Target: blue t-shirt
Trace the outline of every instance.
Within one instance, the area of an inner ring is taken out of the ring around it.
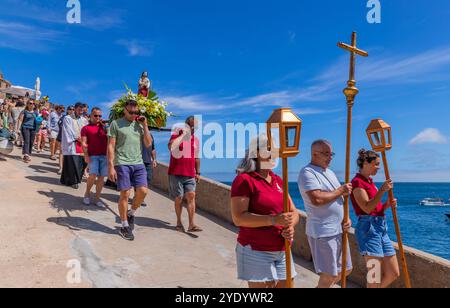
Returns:
[[[54,111],[50,113],[49,122],[49,126],[50,130],[55,132],[59,132],[59,128],[60,130],[58,123],[61,117],[57,112]]]
[[[330,237],[342,234],[342,222],[344,218],[343,198],[341,197],[327,205],[319,206],[314,206],[306,192],[317,190],[328,192],[332,192],[338,189],[341,185],[334,172],[330,169],[326,169],[310,164],[301,170],[298,181],[299,189],[305,204],[306,212],[308,216],[307,220],[306,231],[307,235],[313,238],[317,239],[326,237]]]
[[[28,129],[36,129],[37,125],[36,120],[37,117],[35,112],[34,111],[30,112],[31,111],[24,110],[23,112],[24,118],[23,116],[22,126],[23,128]]]
[[[152,138],[152,145],[148,148],[146,148],[144,143],[143,142],[142,149],[142,155],[144,163],[145,164],[150,164],[153,162],[152,153],[155,149],[155,145],[154,140],[152,135],[150,134]]]

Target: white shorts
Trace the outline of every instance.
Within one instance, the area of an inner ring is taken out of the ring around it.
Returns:
[[[343,252],[342,245],[342,235],[335,235],[337,236],[327,237],[316,239],[308,236],[308,240],[310,245],[312,255],[315,268],[317,274],[327,274],[331,276],[339,276],[342,271],[342,256]],[[347,252],[347,264],[346,264],[348,272],[352,270],[352,262],[351,257],[350,250],[348,247]]]
[[[51,131],[50,139],[55,140],[56,140],[58,136],[58,132],[55,131]]]

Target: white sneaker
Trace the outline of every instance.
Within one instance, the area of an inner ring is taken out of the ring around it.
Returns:
[[[105,204],[101,201],[98,201],[96,204],[97,207],[104,209],[106,208]]]
[[[89,206],[91,203],[90,198],[83,198],[83,204],[87,206]]]

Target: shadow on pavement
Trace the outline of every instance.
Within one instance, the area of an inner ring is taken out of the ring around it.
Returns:
[[[70,230],[75,231],[85,230],[90,231],[103,233],[113,235],[117,235],[117,229],[113,229],[96,222],[89,219],[78,217],[53,217],[46,220],[49,222],[54,223],[61,226],[66,227]]]
[[[108,209],[102,209],[93,205],[89,206],[85,206],[82,202],[82,198],[65,193],[60,192],[56,192],[52,190],[48,191],[38,191],[38,193],[45,196],[49,198],[51,207],[54,208],[59,212],[64,212],[68,213],[76,211],[105,211]],[[70,214],[66,215],[70,217]]]
[[[22,161],[22,156],[14,156],[5,154],[1,154],[1,156],[0,157],[8,159],[19,160],[17,161]]]
[[[42,173],[51,173],[56,174],[58,172],[58,168],[53,168],[45,166],[39,165],[30,165],[29,168],[34,169],[35,172]]]
[[[59,163],[55,162],[43,162],[43,164],[48,166],[59,167]]]
[[[61,185],[60,180],[59,178],[50,177],[38,176],[28,176],[24,178],[37,182],[60,186]]]

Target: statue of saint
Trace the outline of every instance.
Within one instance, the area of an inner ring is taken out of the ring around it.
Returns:
[[[147,98],[151,89],[151,82],[148,77],[148,73],[144,71],[139,81],[138,91],[138,95],[139,94]]]

